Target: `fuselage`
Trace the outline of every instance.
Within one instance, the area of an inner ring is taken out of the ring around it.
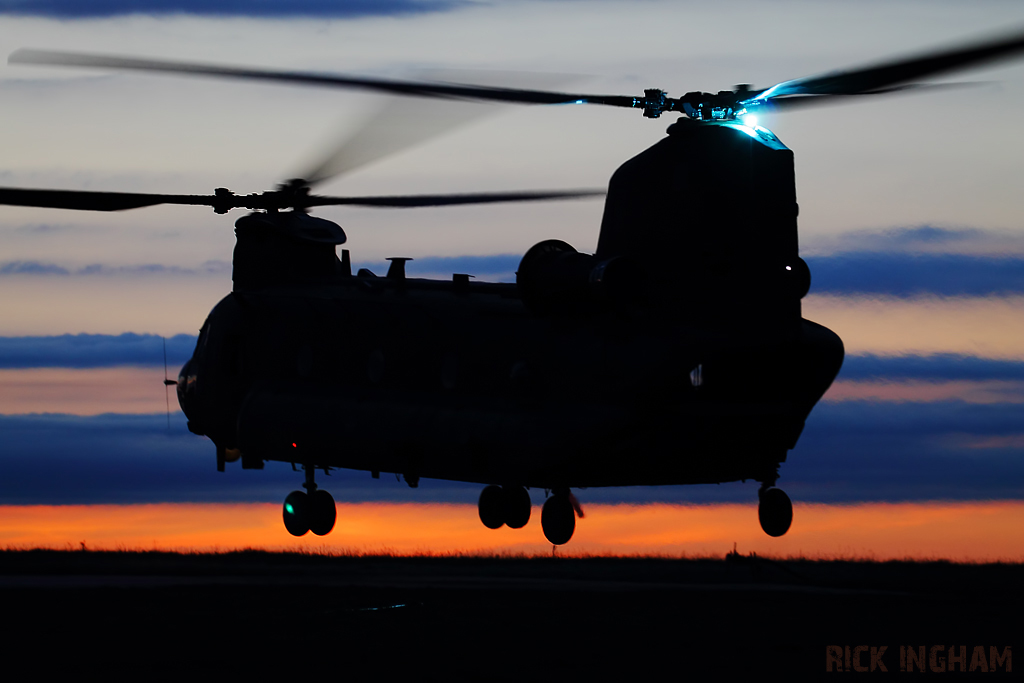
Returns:
[[[338,285],[269,288],[256,293],[232,293],[216,306],[204,326],[193,359],[183,369],[181,403],[195,431],[209,435],[221,448],[241,450],[247,462],[273,460],[484,483],[504,482],[539,487],[693,483],[757,478],[763,468],[776,467],[796,441],[808,413],[836,374],[842,359],[842,341],[827,329],[804,320],[796,337],[768,341],[756,334],[721,333],[687,326],[648,310],[537,317],[522,304],[513,285],[404,280],[355,276]]]
[[[179,399],[194,431],[210,436],[223,452],[240,453],[245,466],[261,467],[264,460],[401,473],[412,483],[421,477],[548,488],[716,482],[750,479],[773,481],[811,410],[837,374],[843,358],[843,343],[834,333],[801,317],[800,302],[810,278],[798,255],[792,153],[767,131],[680,121],[667,138],[622,166],[612,179],[596,256],[581,255],[562,242],[541,243],[524,257],[517,284],[477,283],[460,274],[447,281],[407,279],[401,267],[383,278],[364,271],[353,276],[334,253],[344,234],[302,214],[253,214],[238,221],[233,292],[212,311],[179,382]]]

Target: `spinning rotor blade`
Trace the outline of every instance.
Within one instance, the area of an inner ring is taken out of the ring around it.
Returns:
[[[212,205],[213,197],[198,195],[179,195],[58,190],[40,189],[0,188],[0,205],[6,205],[98,211],[118,211],[165,204],[204,205]]]
[[[393,97],[386,97],[364,120],[362,124],[339,139],[317,158],[316,163],[308,163],[303,170],[290,176],[304,179],[307,185],[313,186],[421,144],[503,110],[503,105],[491,102],[457,100],[446,98],[429,98],[418,101],[415,107],[399,106]],[[422,74],[429,81],[458,82],[479,87],[514,87],[523,81],[537,85],[539,81],[549,87],[559,87],[573,77],[562,74],[541,74],[516,72],[431,70]]]
[[[796,106],[823,103],[830,98],[889,93],[914,87],[912,81],[1014,56],[1024,51],[1024,33],[1019,32],[1009,36],[858,69],[830,73],[782,82],[764,90],[740,89],[715,93],[690,92],[679,98],[669,98],[663,90],[649,89],[640,97],[567,93],[529,89],[406,81],[317,73],[280,71],[216,65],[25,49],[18,50],[9,57],[9,63],[123,69],[361,89],[397,95],[477,101],[529,104],[595,104],[642,109],[645,117],[658,118],[663,112],[682,111],[699,121],[731,120],[745,110],[752,111],[769,104],[785,107],[784,100],[808,99]]]
[[[409,109],[384,106],[357,129],[335,144],[313,164],[294,176],[304,178],[308,185],[312,186],[352,171],[426,142],[458,128],[484,116],[495,107],[477,103],[468,103],[431,99],[419,103],[415,111]]]
[[[98,211],[117,211],[166,204],[212,206],[217,213],[224,213],[233,208],[247,208],[257,210],[303,209],[316,206],[337,205],[402,208],[442,206],[582,198],[603,195],[603,190],[546,191],[426,195],[362,197],[337,197],[308,195],[308,188],[301,185],[287,185],[277,191],[246,195],[236,195],[225,189],[218,189],[214,195],[180,195],[12,188],[0,188],[0,205],[23,206]]]
[[[570,191],[547,192],[543,191],[433,195],[387,196],[371,197],[328,197],[310,196],[308,206],[339,205],[347,205],[398,208],[428,207],[477,204],[583,198],[604,195],[604,190],[577,190]]]
[[[974,87],[978,87],[987,84],[980,82],[967,82],[963,83],[915,84],[907,84],[884,89],[861,93],[851,94],[811,95],[771,98],[759,104],[747,100],[742,103],[752,108],[756,106],[765,106],[769,112],[784,112],[814,106],[840,104],[871,95],[881,95],[916,92],[926,92]]]
[[[24,64],[149,71],[189,75],[209,76],[367,90],[396,95],[475,100],[527,104],[556,104],[585,103],[629,107],[643,106],[643,102],[634,97],[564,93],[525,89],[391,80],[323,73],[295,72],[113,56],[29,49],[20,49],[9,55],[8,64]]]
[[[744,105],[757,105],[768,101],[780,106],[785,98],[798,96],[812,98],[869,94],[882,94],[915,87],[910,81],[958,70],[988,62],[1010,58],[1024,51],[1024,33],[1017,34],[953,49],[934,52],[907,59],[854,70],[835,72],[782,82],[758,93],[753,97],[739,102]]]

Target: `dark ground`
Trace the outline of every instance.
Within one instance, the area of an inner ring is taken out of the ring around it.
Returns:
[[[968,664],[974,645],[1005,647],[1019,642],[1024,594],[1024,564],[966,565],[938,562],[780,561],[734,556],[729,560],[614,558],[336,557],[256,552],[192,555],[152,552],[34,551],[0,551],[0,597],[6,634],[0,640],[4,661],[29,664],[33,680],[99,674],[103,679],[164,680],[293,680],[297,677],[338,680],[496,680],[500,681],[703,680],[783,674],[786,680],[856,678],[900,675],[899,645],[966,645]],[[888,647],[881,659],[889,673],[825,673],[827,645]]]

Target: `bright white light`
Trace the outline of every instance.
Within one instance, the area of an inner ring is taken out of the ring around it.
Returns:
[[[756,127],[758,120],[757,116],[750,114],[746,114],[741,117],[741,121],[746,125],[750,127]]]

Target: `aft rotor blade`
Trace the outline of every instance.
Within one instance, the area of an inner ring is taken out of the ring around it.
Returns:
[[[964,83],[908,84],[863,93],[835,95],[807,95],[773,98],[764,101],[761,106],[766,106],[769,112],[785,112],[812,106],[841,104],[858,100],[854,98],[904,93],[917,93],[973,87],[977,87],[988,84],[980,82],[966,82]]]
[[[600,104],[624,107],[643,107],[643,100],[634,97],[564,93],[525,89],[391,80],[335,74],[270,70],[207,64],[29,49],[19,49],[10,55],[7,63],[130,70],[254,80],[367,90],[397,95],[479,100],[499,102],[529,104]]]
[[[891,91],[893,87],[905,84],[917,79],[934,76],[989,62],[1010,58],[1024,51],[1024,31],[1009,36],[957,48],[928,53],[915,57],[854,70],[836,72],[783,82],[762,91],[741,104],[757,104],[789,96],[834,96],[868,94]]]
[[[359,197],[331,197],[309,196],[306,206],[345,205],[390,208],[430,207],[511,202],[536,201],[585,198],[604,195],[605,190],[574,190],[570,191],[539,191],[434,195],[381,196]]]

